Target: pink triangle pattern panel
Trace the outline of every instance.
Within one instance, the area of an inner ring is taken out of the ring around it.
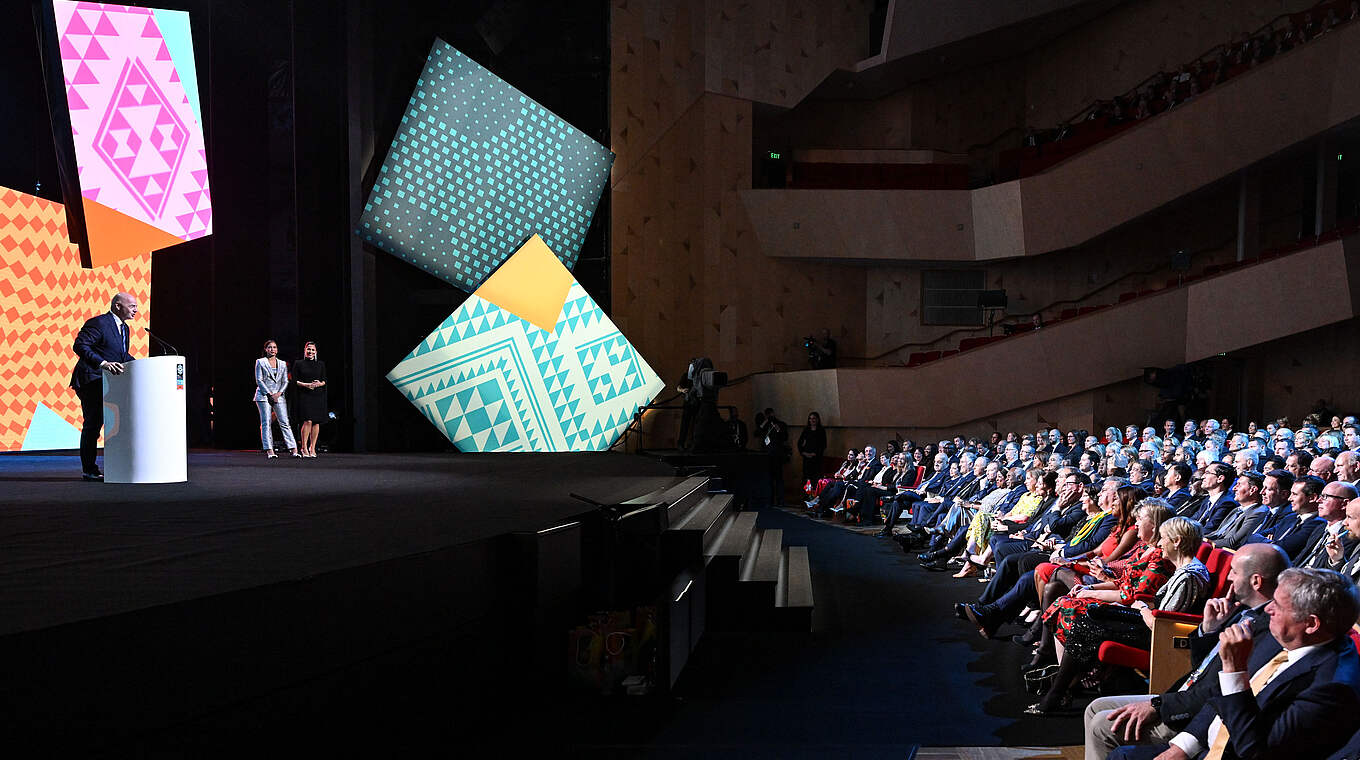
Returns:
[[[203,131],[195,117],[179,75],[151,9],[99,3],[55,0],[54,6],[82,195],[187,241],[212,233],[212,216]]]

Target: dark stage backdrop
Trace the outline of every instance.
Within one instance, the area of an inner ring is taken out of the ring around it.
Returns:
[[[330,372],[330,402],[340,421],[331,435],[340,448],[363,450],[442,450],[452,448],[383,378],[387,371],[466,297],[462,292],[387,254],[365,248],[354,239],[355,217],[379,167],[435,35],[443,39],[597,140],[608,145],[608,6],[604,0],[567,0],[559,3],[344,0],[164,0],[146,4],[191,13],[213,193],[214,234],[153,256],[153,328],[189,358],[190,445],[240,449],[259,446],[251,366],[266,338],[278,339],[284,359],[299,358],[303,340],[315,340]],[[61,202],[32,10],[14,3],[14,17],[0,25],[0,44],[10,53],[0,75],[0,102],[11,104],[0,154],[0,184]],[[608,193],[594,219],[574,275],[608,313]]]

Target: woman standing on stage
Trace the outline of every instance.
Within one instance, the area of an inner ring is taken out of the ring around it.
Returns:
[[[261,443],[269,459],[277,458],[273,446],[271,423],[271,411],[277,420],[292,457],[300,457],[290,424],[283,392],[288,384],[288,372],[286,363],[278,359],[278,344],[270,338],[264,345],[264,356],[255,362],[256,401],[261,421]]]
[[[308,458],[316,458],[316,445],[321,424],[328,419],[325,363],[317,359],[317,345],[310,341],[304,344],[304,358],[293,362],[293,381],[298,388],[297,411],[300,421],[300,433],[301,455]]]

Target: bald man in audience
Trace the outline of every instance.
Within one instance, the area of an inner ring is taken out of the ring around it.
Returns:
[[[1335,480],[1335,460],[1331,457],[1323,455],[1313,459],[1308,471],[1309,474],[1316,476],[1329,483]]]

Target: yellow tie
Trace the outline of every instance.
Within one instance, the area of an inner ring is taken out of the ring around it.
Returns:
[[[1258,695],[1275,675],[1288,661],[1288,650],[1283,649],[1263,666],[1257,672],[1250,680],[1250,685],[1253,696]],[[1220,719],[1220,727],[1204,760],[1222,760],[1228,741],[1229,735],[1226,724],[1222,724]]]

